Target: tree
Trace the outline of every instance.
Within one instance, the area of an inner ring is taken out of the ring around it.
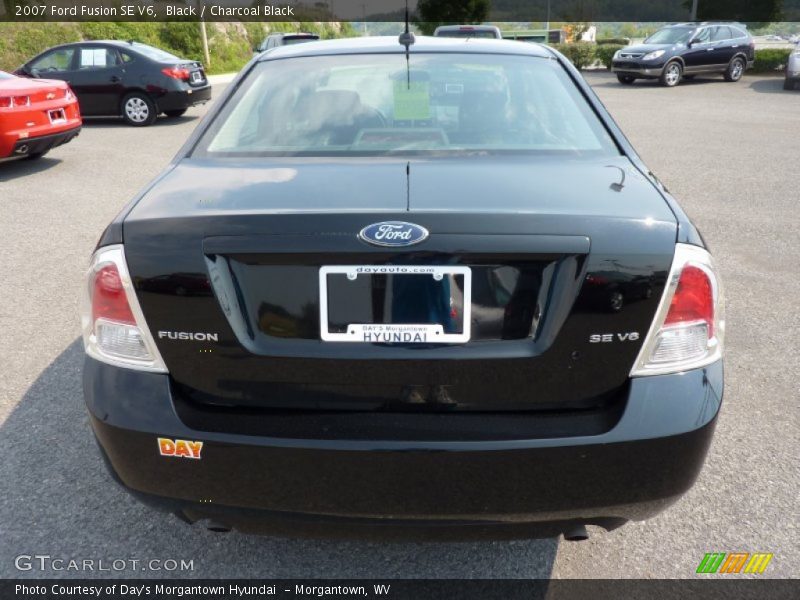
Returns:
[[[437,26],[447,24],[479,24],[486,21],[489,14],[490,0],[419,0],[414,21],[423,35],[431,35]]]

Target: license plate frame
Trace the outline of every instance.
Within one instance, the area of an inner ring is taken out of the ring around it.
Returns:
[[[191,76],[190,81],[195,84],[203,82],[204,78],[202,71],[198,71],[191,72]]]
[[[462,344],[468,342],[471,336],[471,286],[472,272],[470,267],[455,265],[450,266],[432,265],[327,265],[319,268],[320,338],[325,342],[425,344]],[[390,274],[394,276],[429,274],[435,279],[440,279],[447,275],[460,275],[464,277],[463,290],[463,313],[461,333],[445,333],[442,324],[382,324],[356,323],[348,324],[346,332],[330,332],[329,327],[328,294],[328,274],[343,274],[356,279],[359,275],[371,275]],[[366,332],[373,333],[411,333],[411,339],[398,341],[384,341],[380,339],[365,339]]]
[[[65,109],[63,108],[54,109],[48,110],[48,116],[51,124],[62,124],[67,121]]]

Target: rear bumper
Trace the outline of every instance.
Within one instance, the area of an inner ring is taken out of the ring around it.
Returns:
[[[299,535],[450,537],[531,537],[557,535],[575,524],[595,524],[611,529],[629,520],[642,520],[661,512],[691,487],[702,467],[722,400],[722,363],[682,374],[633,379],[620,418],[608,432],[590,436],[468,441],[435,441],[303,439],[199,431],[188,428],[177,415],[167,376],[119,369],[87,358],[84,373],[85,396],[95,434],[113,473],[127,489],[146,502],[177,513],[191,521],[207,518],[246,531]],[[200,460],[160,456],[157,437],[204,442]]]
[[[78,136],[81,130],[81,126],[79,125],[70,129],[56,133],[20,139],[17,134],[4,140],[0,138],[0,158],[15,157],[22,157],[37,154],[41,154],[66,143]]]
[[[211,84],[204,87],[196,88],[191,88],[187,86],[187,89],[170,91],[166,92],[156,99],[159,111],[182,110],[197,105],[206,103],[211,99],[212,89]]]

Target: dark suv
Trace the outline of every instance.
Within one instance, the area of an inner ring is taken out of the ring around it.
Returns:
[[[658,79],[664,86],[673,87],[684,78],[691,78],[698,74],[722,73],[726,81],[738,81],[747,69],[753,65],[755,48],[754,42],[744,25],[737,23],[717,23],[705,22],[670,25],[659,30],[639,44],[626,47],[618,51],[613,57],[612,68],[621,84],[631,84],[638,78]]]

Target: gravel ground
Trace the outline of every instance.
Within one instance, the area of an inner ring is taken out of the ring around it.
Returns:
[[[0,577],[77,576],[81,573],[53,570],[18,572],[13,561],[19,554],[43,554],[60,559],[193,559],[193,572],[123,570],[95,574],[104,576],[281,577],[645,577],[691,578],[704,552],[761,551],[776,554],[765,575],[790,578],[800,576],[800,547],[797,543],[800,370],[797,352],[800,245],[796,174],[800,145],[800,93],[782,92],[780,78],[747,77],[738,84],[699,79],[670,90],[646,83],[622,87],[606,72],[592,72],[587,77],[649,166],[673,192],[701,229],[721,265],[726,286],[728,321],[726,397],[710,456],[696,486],[662,516],[575,544],[555,540],[446,544],[390,544],[295,540],[214,534],[145,509],[116,487],[104,470],[93,444],[81,398],[78,302],[84,269],[101,230],[130,197],[164,166],[207,109],[192,108],[185,117],[142,129],[129,128],[114,120],[89,121],[78,139],[38,162],[0,162],[0,352],[4,358],[0,386]]]

